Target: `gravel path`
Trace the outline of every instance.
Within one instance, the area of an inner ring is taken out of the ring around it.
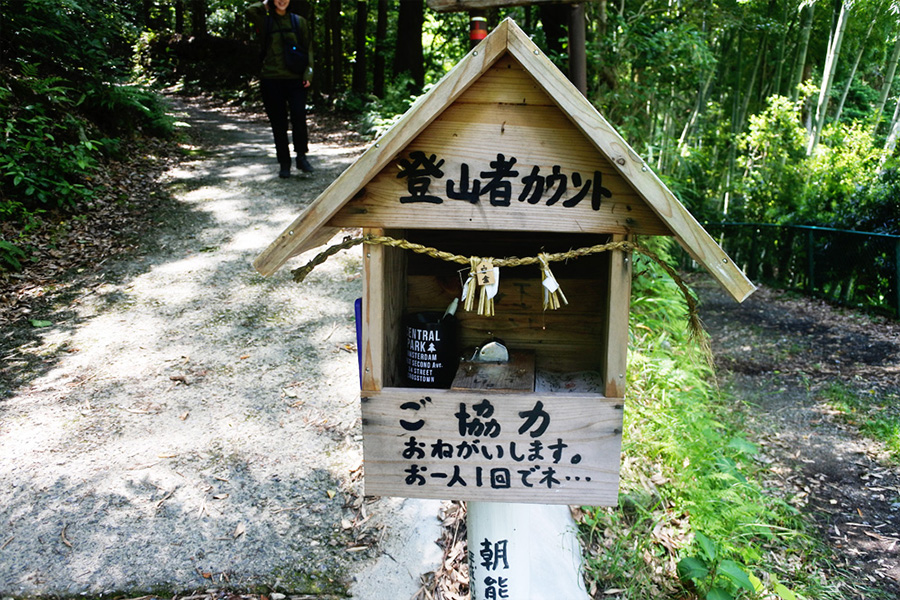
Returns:
[[[366,500],[361,495],[361,448],[353,302],[361,293],[359,251],[347,251],[318,268],[303,287],[291,282],[287,269],[266,280],[252,270],[252,259],[363,150],[313,131],[314,175],[278,180],[267,125],[258,119],[190,103],[177,108],[194,144],[188,158],[166,173],[163,187],[174,201],[148,228],[140,252],[89,273],[79,291],[50,299],[33,319],[53,323],[19,335],[20,343],[4,351],[4,361],[40,357],[39,366],[0,403],[0,597],[167,593],[216,587],[327,597],[348,595],[365,600],[408,598],[417,590],[419,575],[436,567],[439,503],[392,499]]]

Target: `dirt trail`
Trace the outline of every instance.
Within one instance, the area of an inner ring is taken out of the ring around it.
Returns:
[[[748,429],[758,432],[762,452],[760,457],[769,475],[765,484],[816,521],[822,538],[834,549],[835,568],[846,573],[851,586],[846,590],[847,598],[872,599],[867,587],[878,589],[885,599],[900,598],[900,469],[881,445],[865,437],[828,405],[829,390],[849,390],[896,415],[900,410],[900,323],[832,307],[821,301],[797,297],[763,288],[739,306],[710,284],[699,282],[696,286],[702,298],[701,314],[710,333],[717,367],[722,383],[733,396],[747,402]]]
[[[361,448],[353,302],[361,292],[359,252],[344,252],[318,269],[303,287],[291,282],[287,269],[267,280],[252,271],[251,260],[363,150],[312,126],[315,175],[278,180],[267,125],[258,119],[192,103],[176,107],[195,145],[190,158],[168,170],[162,183],[171,200],[147,227],[139,252],[80,275],[80,285],[52,295],[29,318],[53,324],[36,329],[24,318],[2,332],[3,381],[0,386],[0,596],[163,593],[216,587],[268,589],[323,598],[348,591],[364,600],[409,598],[439,558],[438,503],[386,499],[367,503],[360,495]]]

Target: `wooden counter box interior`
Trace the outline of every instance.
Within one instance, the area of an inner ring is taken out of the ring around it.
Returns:
[[[486,317],[459,308],[456,314],[460,325],[460,356],[470,356],[475,347],[495,336],[504,342],[510,351],[533,351],[539,391],[552,391],[565,375],[578,374],[575,379],[567,378],[567,388],[559,391],[607,394],[603,382],[610,378],[608,355],[625,352],[625,340],[618,340],[622,348],[609,348],[607,324],[610,306],[610,251],[551,264],[551,269],[569,303],[556,310],[544,310],[540,266],[534,265],[500,268],[500,288],[495,299],[495,317]],[[403,316],[420,311],[444,311],[454,298],[459,298],[469,267],[394,248],[367,246],[367,281],[377,281],[379,274],[371,270],[383,270],[383,286],[366,284],[370,308],[381,307],[383,332],[375,331],[380,327],[364,327],[366,373],[362,389],[376,391],[384,387],[405,387]],[[610,242],[609,235],[526,232],[440,230],[392,230],[389,235],[461,255],[499,258],[536,256],[539,252],[556,253]],[[619,309],[627,320],[627,305]],[[375,364],[379,355],[384,358],[381,365]]]

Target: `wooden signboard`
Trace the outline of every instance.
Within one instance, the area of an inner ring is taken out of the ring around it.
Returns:
[[[370,243],[363,253],[361,387],[366,494],[511,503],[616,505],[628,343],[631,253],[620,244],[638,235],[672,235],[740,302],[755,288],[642,159],[519,28],[507,18],[323,192],[254,262],[261,274],[271,274],[291,257],[325,242],[342,228],[361,228]],[[481,366],[458,372],[450,389],[420,388],[429,382],[410,378],[430,365],[431,356],[409,356],[405,322],[414,313],[443,313],[453,299],[459,299],[469,268],[510,257],[534,257],[530,266],[505,266],[495,273],[490,311],[459,309],[458,357],[473,357],[463,350],[498,337],[514,356],[528,355],[528,368],[511,362],[512,372]],[[552,265],[552,277],[565,292],[567,304],[548,311],[542,297],[549,279],[537,263],[544,253],[570,253]],[[461,259],[463,264],[413,250],[427,246]],[[458,0],[455,8],[484,7],[491,3]],[[605,249],[576,259],[574,250]]]
[[[588,140],[512,56],[501,59],[450,106],[331,220],[330,225],[340,227],[376,227],[433,228],[437,222],[451,224],[453,229],[572,232],[574,222],[581,233],[668,235],[668,228],[611,163]]]
[[[363,397],[363,410],[366,495],[375,495],[520,503],[614,505],[617,498],[623,411],[623,400],[587,394],[506,394],[488,391],[413,390],[400,388],[389,388]]]

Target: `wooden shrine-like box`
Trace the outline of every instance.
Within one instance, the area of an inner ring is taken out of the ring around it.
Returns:
[[[467,257],[530,257],[657,235],[673,235],[739,302],[755,288],[631,148],[510,19],[503,22],[350,167],[255,261],[260,273],[271,274],[293,256],[323,244],[344,228],[361,228],[365,235],[387,236]],[[404,316],[419,311],[442,311],[460,294],[470,267],[383,244],[363,245],[364,278],[361,357],[361,388],[366,494],[510,502],[615,505],[617,496],[628,337],[631,253],[614,249],[550,265],[569,303],[556,310],[544,310],[540,269],[536,265],[502,268],[493,317],[459,309],[460,355],[493,337],[534,359],[534,389],[513,391],[496,388],[441,389],[410,387],[405,378]]]

